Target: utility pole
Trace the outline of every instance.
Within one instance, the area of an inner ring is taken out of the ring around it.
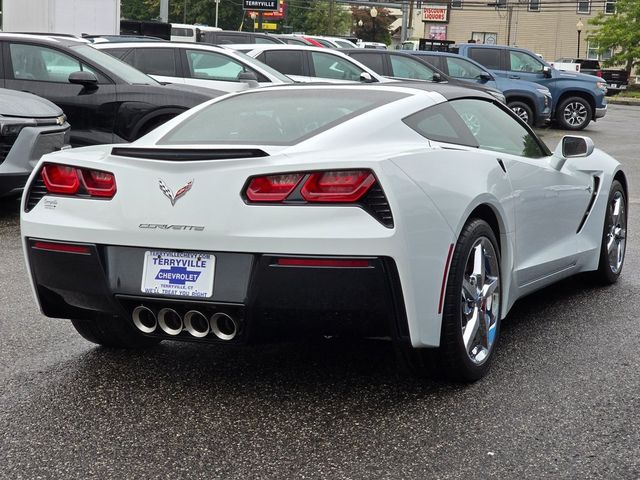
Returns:
[[[219,12],[219,8],[220,0],[215,0],[215,27],[218,27]]]
[[[401,36],[401,43],[407,40],[408,36],[408,28],[409,16],[410,16],[409,12],[409,8],[407,0],[403,0],[402,5],[402,13]]]
[[[161,21],[167,23],[168,21],[169,4],[169,0],[160,0],[160,15]]]
[[[187,0],[184,0],[183,17],[183,23],[186,24],[187,22]]]

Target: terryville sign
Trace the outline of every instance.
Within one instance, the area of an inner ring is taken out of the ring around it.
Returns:
[[[256,11],[277,11],[279,6],[279,0],[243,0],[243,9],[247,10]]]

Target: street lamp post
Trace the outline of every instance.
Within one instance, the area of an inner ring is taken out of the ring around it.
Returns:
[[[580,42],[581,32],[584,26],[584,25],[581,21],[581,19],[579,19],[576,25],[577,35],[577,58],[580,58]]]
[[[257,17],[258,13],[253,11],[251,12],[250,13],[250,17],[252,21],[253,26],[253,30],[255,33],[255,21]]]
[[[370,10],[370,15],[372,19],[372,31],[373,37],[372,41],[375,42],[376,40],[376,19],[378,12],[376,8],[372,7]]]

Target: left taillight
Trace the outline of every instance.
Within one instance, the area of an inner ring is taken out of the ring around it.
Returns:
[[[108,199],[113,198],[116,192],[116,184],[115,177],[112,173],[100,170],[70,166],[58,164],[45,164],[41,170],[40,175],[46,189],[47,193],[62,195],[95,197]]]

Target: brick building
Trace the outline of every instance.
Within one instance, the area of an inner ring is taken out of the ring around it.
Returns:
[[[509,44],[529,49],[551,61],[561,57],[575,57],[579,53],[580,57],[607,59],[607,54],[599,56],[596,51],[597,46],[588,40],[589,30],[594,28],[587,22],[599,12],[615,14],[615,0],[494,0],[481,1],[477,0],[451,0],[447,3],[432,3],[422,2],[421,8],[412,8],[410,20],[410,39],[433,38],[452,40],[460,44],[472,39],[480,43]],[[579,24],[582,29],[578,35]],[[578,37],[581,43],[578,48]]]

